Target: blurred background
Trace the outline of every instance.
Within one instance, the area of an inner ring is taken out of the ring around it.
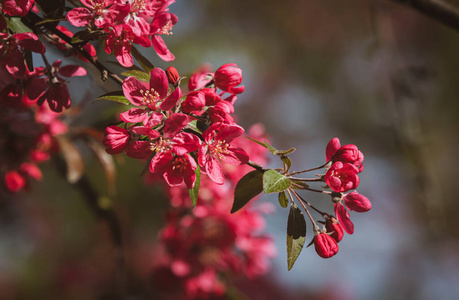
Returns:
[[[214,70],[225,63],[236,63],[243,71],[245,91],[236,101],[236,113],[240,123],[245,129],[256,123],[264,124],[274,146],[280,149],[297,148],[292,158],[296,170],[323,165],[326,145],[331,138],[339,137],[342,144],[356,144],[366,157],[358,191],[372,200],[373,210],[364,214],[350,213],[356,227],[354,235],[345,235],[337,256],[327,260],[319,258],[312,248],[304,249],[292,270],[287,272],[285,237],[288,211],[277,206],[275,214],[267,216],[267,233],[274,237],[279,252],[269,274],[250,283],[243,280],[236,284],[251,299],[455,299],[459,293],[459,270],[458,183],[459,173],[455,159],[459,145],[459,33],[391,1],[367,0],[340,1],[336,0],[284,1],[201,0],[176,2],[169,9],[180,18],[172,36],[164,39],[177,60],[170,64],[159,60],[152,49],[142,52],[160,67],[175,66],[181,74],[190,74],[203,63],[211,64]],[[114,275],[116,267],[111,255],[111,237],[106,225],[98,221],[86,204],[83,195],[70,187],[50,162],[44,165],[44,182],[33,185],[33,192],[0,196],[0,299],[91,299],[116,287]],[[163,225],[167,204],[158,188],[145,185],[139,174],[143,166],[127,158],[118,157],[117,198],[112,204],[122,219],[124,244],[131,288],[141,291],[149,284],[148,271],[159,228]],[[68,117],[77,126],[91,125],[102,129],[112,121],[119,105],[101,102],[84,106],[83,112],[78,118]],[[74,101],[90,101],[116,86],[102,85],[96,71],[85,78],[72,78],[70,88]],[[85,173],[100,194],[107,194],[103,171],[88,154]],[[302,193],[309,202],[325,202],[323,197]],[[264,196],[263,201],[277,203],[276,197]],[[331,212],[331,204],[327,202],[321,207]]]

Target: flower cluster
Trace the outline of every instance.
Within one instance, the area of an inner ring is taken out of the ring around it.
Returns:
[[[105,51],[109,54],[113,52],[120,64],[125,67],[129,67],[133,66],[133,59],[131,53],[132,43],[147,47],[153,46],[156,52],[160,58],[166,61],[171,61],[175,59],[174,55],[170,52],[161,35],[171,35],[173,26],[177,23],[177,17],[173,14],[169,12],[169,5],[175,2],[174,0],[80,0],[84,7],[78,7],[69,11],[66,16],[67,20],[73,25],[77,27],[87,27],[89,31],[95,28],[103,31],[107,34],[106,38]]]
[[[230,283],[224,278],[231,274],[242,274],[249,278],[253,278],[266,272],[269,266],[269,258],[277,253],[272,241],[269,237],[259,234],[264,227],[264,220],[261,214],[270,212],[273,206],[267,205],[259,205],[254,201],[245,209],[231,216],[230,211],[232,199],[232,193],[237,182],[250,169],[248,166],[236,168],[226,165],[223,169],[223,173],[228,178],[227,185],[217,185],[208,178],[202,178],[197,206],[189,213],[190,203],[185,186],[169,189],[170,200],[173,207],[167,214],[167,224],[161,231],[159,237],[162,249],[155,254],[154,281],[159,289],[178,299],[211,299],[222,296]],[[266,149],[247,140],[239,139],[238,146],[246,148],[252,159],[259,163],[266,163]],[[257,124],[249,130],[249,135],[253,137],[262,134],[262,128]]]
[[[67,131],[67,126],[59,118],[59,114],[55,113],[45,106],[38,107],[28,98],[27,93],[22,93],[20,89],[13,89],[14,83],[4,83],[0,84],[0,129],[1,133],[0,142],[0,172],[2,180],[2,186],[8,191],[13,192],[17,192],[23,189],[28,189],[30,179],[37,180],[42,180],[42,174],[37,164],[49,159],[50,155],[57,150],[56,136],[63,134]],[[5,72],[0,71],[1,78],[9,79],[9,75]],[[35,76],[29,74],[28,77]]]
[[[357,188],[360,181],[358,174],[363,170],[363,161],[364,157],[362,153],[356,146],[352,144],[341,146],[338,138],[333,138],[328,144],[326,148],[326,162],[330,166],[323,177],[326,184],[334,191],[330,193],[334,204],[334,209],[335,217],[324,213],[325,222],[324,231],[315,230],[314,244],[316,251],[321,257],[326,258],[333,257],[339,250],[337,243],[343,238],[343,229],[349,234],[354,233],[354,225],[350,218],[349,210],[360,212],[366,212],[370,210],[372,206],[368,198],[355,191],[345,194],[345,193]]]
[[[225,162],[234,165],[246,164],[250,158],[242,148],[233,145],[233,141],[244,133],[243,128],[236,124],[231,116],[234,111],[233,103],[237,98],[235,94],[243,92],[243,87],[237,87],[242,81],[241,71],[235,64],[221,66],[214,74],[199,72],[191,75],[188,92],[183,95],[178,83],[178,72],[170,67],[167,72],[159,68],[153,69],[148,76],[147,82],[133,76],[127,77],[123,83],[123,94],[134,107],[120,114],[120,118],[125,124],[121,127],[114,125],[107,127],[103,142],[108,153],[113,154],[125,152],[127,156],[138,159],[148,159],[149,169],[153,174],[161,174],[170,186],[179,186],[183,181],[190,190],[195,186],[198,163],[202,172],[207,174],[211,180],[218,184],[223,184],[225,179],[221,162]],[[205,77],[205,80],[197,80],[197,77]],[[230,94],[225,98],[221,99],[226,93]]]

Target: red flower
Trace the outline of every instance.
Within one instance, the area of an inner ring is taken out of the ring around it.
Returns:
[[[103,139],[103,144],[106,148],[106,152],[110,154],[118,154],[122,152],[126,147],[129,140],[130,136],[129,132],[125,129],[113,125],[106,128],[105,131],[106,134]]]
[[[223,65],[215,71],[214,81],[217,87],[223,91],[233,94],[240,94],[245,90],[245,86],[236,87],[242,83],[242,71],[237,65],[232,63],[228,63]]]
[[[219,123],[215,123],[208,128],[203,134],[204,142],[199,150],[198,157],[199,166],[203,167],[208,176],[217,184],[223,184],[225,180],[220,162],[220,160],[235,165],[240,165],[248,162],[249,158],[246,152],[242,149],[238,147],[231,147],[230,144],[233,140],[244,132],[243,128],[237,125],[224,125]]]
[[[339,161],[333,164],[328,170],[325,175],[324,179],[327,184],[331,188],[336,192],[345,192],[354,189],[356,189],[359,184],[360,179],[357,174],[359,172],[356,166],[349,163],[343,163]]]
[[[358,212],[366,212],[370,210],[372,206],[371,203],[368,198],[362,195],[355,191],[346,195],[343,199],[345,206],[350,210],[352,210]]]
[[[318,255],[323,258],[329,258],[333,256],[338,253],[339,248],[337,243],[335,239],[325,233],[320,233],[315,235],[314,239],[314,243],[315,249]]]
[[[107,8],[115,2],[115,0],[81,0],[82,4],[84,4],[87,8],[83,7],[75,8],[69,11],[66,16],[67,20],[74,26],[79,27],[85,26],[94,21],[94,24],[98,27],[105,27],[112,24],[115,20],[116,16],[120,10],[112,9]]]

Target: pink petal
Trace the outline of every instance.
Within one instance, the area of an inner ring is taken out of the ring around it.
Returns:
[[[138,159],[147,159],[152,153],[151,148],[150,150],[151,145],[150,142],[146,141],[136,141],[134,142],[130,142],[127,147],[125,153],[127,156]]]
[[[340,141],[339,139],[335,137],[327,144],[326,149],[326,160],[327,162],[331,160],[332,157],[340,147]]]
[[[335,214],[343,228],[348,234],[353,234],[354,230],[354,225],[350,219],[350,217],[349,213],[341,202],[334,204],[334,206]]]
[[[178,100],[182,97],[182,93],[180,88],[178,86],[175,91],[170,95],[161,103],[160,107],[162,110],[167,111],[171,110],[176,104]]]
[[[162,38],[158,35],[153,35],[152,38],[152,43],[155,50],[158,56],[165,61],[173,61],[176,57],[170,52]]]
[[[222,140],[226,142],[227,143],[232,143],[230,142],[244,133],[244,129],[241,127],[237,125],[228,125],[221,128],[220,127],[220,131],[216,134],[215,141],[219,141]]]
[[[181,156],[186,154],[184,153],[188,153],[193,152],[198,150],[200,145],[200,140],[197,136],[190,133],[182,132],[178,134],[171,140],[173,144],[173,149],[172,149],[175,154]]]
[[[227,149],[227,153],[222,153],[222,155],[221,160],[227,163],[234,165],[241,165],[246,163],[249,161],[249,157],[247,153],[242,149],[238,147],[233,147],[235,148],[229,148]]]
[[[168,80],[165,71],[159,68],[156,68],[151,71],[150,82],[150,89],[154,89],[159,95],[160,99],[164,99],[167,95],[168,91]]]
[[[135,123],[142,122],[148,117],[148,113],[144,109],[138,108],[132,108],[127,111],[123,113],[120,114],[120,118],[125,122],[131,123]]]
[[[80,27],[86,26],[88,24],[92,21],[94,17],[92,13],[86,8],[74,8],[67,13],[66,17],[67,19],[73,26]]]
[[[187,115],[179,113],[175,113],[170,116],[165,122],[164,127],[164,137],[166,138],[170,138],[175,135],[179,132],[186,126],[188,122],[188,118]]]
[[[144,105],[143,98],[143,97],[140,91],[144,91],[148,90],[147,83],[142,82],[138,80],[134,77],[129,77],[124,80],[123,85],[123,92],[125,96],[132,104],[136,106],[140,106]]]
[[[207,174],[211,180],[218,184],[223,184],[225,180],[225,178],[223,174],[222,167],[218,159],[210,155],[207,156],[207,161],[205,165],[205,169]]]

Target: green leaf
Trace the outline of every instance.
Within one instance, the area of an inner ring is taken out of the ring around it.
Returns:
[[[253,198],[259,194],[263,191],[263,177],[264,171],[259,170],[255,170],[248,173],[240,179],[236,186],[235,191],[233,206],[230,213],[234,213],[243,207]]]
[[[265,148],[267,148],[267,146],[263,143],[252,138],[248,137],[247,136],[248,139],[264,147]]]
[[[288,269],[290,271],[298,257],[301,252],[305,242],[306,232],[306,223],[303,215],[300,209],[294,204],[292,204],[289,214],[288,218],[287,231],[287,255]]]
[[[8,25],[8,27],[14,32],[19,33],[34,32],[20,20],[22,19],[18,17],[11,17],[10,19],[6,18]]]
[[[40,25],[48,23],[58,22],[57,23],[61,21],[65,21],[68,19],[64,18],[61,18],[57,19],[45,19],[34,24],[36,25]]]
[[[193,209],[196,205],[198,196],[200,184],[200,174],[201,174],[199,165],[197,163],[197,169],[195,170],[196,178],[195,184],[193,188],[192,189],[188,189],[189,193],[193,205]]]
[[[290,148],[286,150],[277,150],[276,154],[280,156],[284,156],[292,153],[296,150],[296,148],[292,148],[294,147]]]
[[[146,73],[142,71],[136,70],[130,70],[132,71],[127,71],[120,74],[127,77],[128,77],[132,76],[141,81],[145,82],[149,82],[150,80],[150,74]]]
[[[279,204],[282,206],[280,207],[286,208],[288,205],[288,199],[287,195],[284,190],[283,192],[278,193],[278,198]]]
[[[142,67],[143,68],[145,72],[149,73],[155,68],[153,64],[145,57],[133,46],[132,45],[131,52],[131,53],[136,59]]]
[[[272,153],[270,154],[276,155],[278,150],[271,146],[268,142],[264,141],[263,141],[266,146],[266,148]]]
[[[263,191],[266,193],[270,193],[281,192],[289,188],[291,184],[291,181],[286,177],[278,172],[274,170],[271,169],[264,172],[263,177]]]
[[[102,100],[107,100],[120,103],[127,105],[131,104],[129,100],[125,97],[122,91],[116,91],[114,92],[110,92],[101,96],[94,100],[94,102]]]
[[[281,156],[281,160],[283,161],[285,168],[287,172],[290,170],[292,163],[291,159],[289,157],[285,156]]]

